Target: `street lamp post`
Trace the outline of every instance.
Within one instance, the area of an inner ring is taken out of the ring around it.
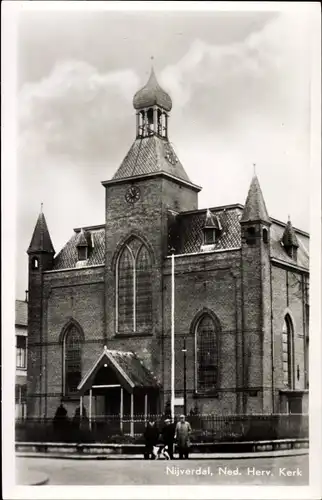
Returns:
[[[187,407],[186,388],[186,355],[187,351],[186,346],[186,337],[184,337],[183,343],[183,347],[182,351],[184,356],[183,361],[183,365],[184,377],[183,381],[184,389],[183,387],[184,395],[184,413],[186,416],[187,412]]]

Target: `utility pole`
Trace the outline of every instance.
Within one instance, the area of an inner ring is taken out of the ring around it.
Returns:
[[[175,262],[174,249],[172,249],[171,264],[171,324],[171,418],[174,419],[175,413],[175,353]]]
[[[186,338],[184,335],[183,343],[183,347],[182,351],[184,356],[183,359],[184,381],[183,379],[184,387],[184,413],[186,416],[187,412],[187,401],[186,392],[187,394],[186,385],[186,355],[187,351],[186,346]]]

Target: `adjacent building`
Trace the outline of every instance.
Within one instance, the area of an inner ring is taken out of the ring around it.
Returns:
[[[216,190],[214,186],[214,205],[206,209],[198,209],[198,193],[202,189],[189,178],[169,139],[169,116],[172,106],[171,97],[160,87],[153,70],[147,84],[135,94],[133,101],[135,111],[134,142],[112,179],[102,182],[106,195],[104,224],[74,229],[67,244],[56,255],[43,212],[39,215],[28,251],[29,264],[28,339],[28,415],[52,417],[61,399],[71,415],[82,400],[88,413],[98,416],[116,414],[120,416],[163,412],[170,399],[171,377],[171,335],[172,257],[174,253],[175,309],[175,397],[186,397],[187,411],[214,414],[236,414],[294,412],[307,412],[309,319],[309,234],[292,226],[291,220],[284,222],[273,219],[268,212],[257,176],[253,176],[244,206],[239,204],[216,206]]]
[[[15,329],[16,351],[16,366],[15,389],[15,413],[16,419],[22,419],[26,417],[27,405],[26,407],[27,383],[27,337],[28,315],[28,304],[26,299],[25,301],[19,300],[15,300]]]

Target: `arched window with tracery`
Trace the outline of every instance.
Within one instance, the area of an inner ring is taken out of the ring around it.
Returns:
[[[66,395],[76,393],[77,391],[77,387],[81,381],[82,371],[82,358],[83,338],[82,334],[77,326],[72,323],[68,328],[64,336],[63,340],[64,362],[64,391]]]
[[[197,322],[195,334],[196,360],[196,391],[202,393],[211,392],[217,389],[218,385],[218,343],[219,327],[212,316],[208,313],[204,313]]]
[[[120,333],[137,332],[146,331],[152,327],[152,266],[150,253],[146,246],[139,238],[133,237],[124,245],[119,254],[116,267],[116,331]]]
[[[292,321],[288,313],[284,319],[282,331],[282,353],[283,375],[283,382],[285,386],[291,389],[293,388],[293,334],[293,326]]]

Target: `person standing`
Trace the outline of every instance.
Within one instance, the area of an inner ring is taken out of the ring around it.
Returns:
[[[174,424],[172,423],[170,419],[165,419],[163,428],[161,433],[162,437],[163,444],[167,451],[171,460],[173,459],[173,448],[174,444],[175,428]]]
[[[154,453],[153,452],[154,446],[156,446],[158,442],[159,436],[159,431],[154,421],[150,420],[147,425],[144,432],[145,446],[144,458],[147,459],[154,459],[155,457]]]
[[[53,420],[54,436],[60,440],[64,441],[67,433],[67,426],[68,422],[67,411],[62,402],[61,403],[57,409]]]
[[[179,455],[179,459],[188,459],[189,457],[190,436],[191,432],[191,428],[190,423],[185,420],[185,415],[180,415],[180,419],[176,426],[175,434],[175,438],[177,442],[177,444]]]

